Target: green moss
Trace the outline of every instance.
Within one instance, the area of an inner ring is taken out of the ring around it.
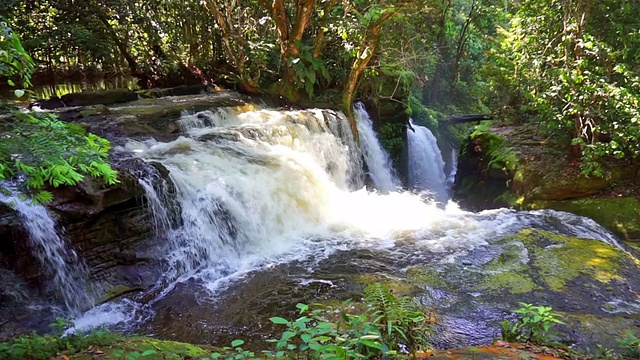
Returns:
[[[166,341],[148,338],[137,337],[135,338],[124,338],[108,346],[84,350],[73,356],[74,359],[85,360],[93,359],[96,355],[106,359],[116,359],[125,358],[127,354],[136,352],[140,354],[149,350],[155,351],[155,353],[144,357],[145,360],[176,360],[188,358],[195,358],[210,354],[212,350],[206,350],[200,347],[190,344],[171,341]],[[124,352],[124,356],[116,356]]]
[[[620,271],[625,264],[640,266],[640,262],[634,258],[613,246],[599,240],[583,239],[562,236],[539,230],[532,230],[528,229],[513,236],[503,238],[500,242],[506,244],[503,252],[482,267],[482,271],[485,275],[479,283],[480,290],[504,290],[512,294],[522,294],[535,290],[548,289],[554,291],[563,291],[569,282],[581,276],[591,279],[606,285],[615,280],[625,280]]]
[[[546,233],[546,238],[552,242],[554,246],[548,246],[544,248],[534,248],[535,258],[534,264],[538,269],[543,279],[551,290],[558,291],[562,290],[567,282],[580,275],[584,275],[603,283],[607,283],[615,279],[623,279],[619,276],[621,251],[601,241],[565,237]]]
[[[582,216],[588,217],[594,220],[603,226],[614,232],[621,237],[628,240],[636,239],[640,239],[640,200],[630,197],[624,197],[622,198],[603,198],[557,201],[540,201],[530,204],[530,207],[535,209],[546,208],[570,212]]]
[[[513,244],[509,244],[500,255],[488,262],[482,269],[488,273],[481,282],[480,287],[487,290],[505,290],[512,294],[523,294],[538,289],[531,276],[527,272],[528,265],[527,264],[528,259],[523,253],[524,247],[517,243]]]
[[[485,278],[481,284],[481,288],[488,290],[504,290],[512,294],[520,294],[527,293],[538,288],[531,278],[531,277],[523,273],[511,272],[501,272],[503,273],[493,274]]]
[[[567,237],[539,230],[523,230],[518,234],[502,241],[508,241],[519,240],[527,249],[532,259],[532,271],[536,271],[540,280],[551,290],[560,291],[564,289],[568,282],[582,275],[604,284],[608,283],[613,280],[623,280],[620,270],[623,264],[631,262],[636,265],[640,265],[638,261],[622,251],[604,242],[597,240]]]
[[[443,275],[433,269],[425,268],[412,268],[407,271],[407,279],[409,282],[418,286],[425,285],[432,288],[448,288],[450,285]]]
[[[388,277],[384,275],[374,274],[365,274],[358,277],[357,280],[360,283],[366,286],[371,284],[378,283],[389,289],[394,295],[399,297],[411,295],[415,293],[416,289],[414,285],[407,281],[402,279],[392,278]]]

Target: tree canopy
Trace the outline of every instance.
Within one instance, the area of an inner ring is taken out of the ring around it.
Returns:
[[[0,13],[24,40],[24,51],[33,55],[35,79],[58,79],[62,74],[78,76],[129,74],[139,78],[142,87],[179,85],[187,82],[216,83],[248,92],[276,94],[294,101],[309,99],[340,101],[347,112],[356,98],[384,99],[401,103],[413,110],[415,122],[434,123],[433,110],[451,114],[468,112],[497,113],[504,121],[533,122],[582,160],[585,173],[599,173],[598,162],[606,158],[630,159],[638,156],[638,108],[639,20],[634,14],[638,0],[533,0],[515,3],[495,0],[189,0],[38,0],[34,1],[0,0]]]

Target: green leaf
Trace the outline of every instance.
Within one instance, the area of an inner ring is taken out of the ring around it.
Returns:
[[[16,89],[14,90],[14,94],[17,98],[21,98],[25,93],[25,91],[21,89]]]
[[[274,317],[270,318],[270,321],[275,324],[280,324],[287,325],[291,323],[287,320],[281,317]]]
[[[244,344],[244,341],[239,339],[238,339],[231,341],[231,346],[234,348],[238,347]]]
[[[142,352],[140,356],[142,357],[151,355],[156,354],[156,351],[151,349],[147,350],[143,352]]]

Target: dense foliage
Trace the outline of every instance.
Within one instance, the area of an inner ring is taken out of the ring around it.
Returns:
[[[44,202],[52,200],[51,192],[43,190],[46,186],[75,185],[87,175],[101,178],[108,184],[117,183],[117,173],[106,161],[110,147],[107,141],[93,134],[89,134],[80,126],[59,121],[54,115],[21,112],[9,104],[2,103],[3,111],[0,127],[0,181],[5,181],[0,190],[10,187],[17,187],[17,191],[31,195],[36,201]],[[30,76],[34,66],[32,61],[21,45],[19,38],[5,23],[1,23],[2,36],[0,40],[0,77],[6,78],[9,85],[14,86],[18,81],[24,86],[30,85]],[[15,89],[16,95],[23,96],[25,91],[21,89]]]
[[[573,146],[574,156],[582,156],[582,166],[585,173],[600,174],[599,160],[637,158],[640,151],[637,145],[640,139],[640,19],[637,15],[637,8],[632,1],[535,0],[523,2],[511,19],[509,26],[502,31],[500,46],[495,53],[489,70],[498,104],[507,114],[519,121],[537,121],[542,129],[565,144]]]
[[[295,0],[187,0],[183,1],[161,0],[40,0],[34,1],[0,0],[0,11],[25,40],[25,49],[35,57],[36,77],[55,78],[61,74],[81,76],[127,74],[137,77],[141,86],[167,86],[187,82],[220,83],[249,92],[267,92],[295,100],[340,100],[347,113],[354,99],[389,100],[414,110],[424,106],[443,113],[498,112],[501,118],[519,122],[532,121],[582,160],[584,173],[599,173],[598,163],[603,159],[634,159],[640,154],[637,145],[640,136],[639,83],[640,26],[633,1],[557,0],[534,0],[514,3],[495,0]],[[415,117],[416,124],[436,126],[427,118]],[[386,138],[392,146],[400,137]]]

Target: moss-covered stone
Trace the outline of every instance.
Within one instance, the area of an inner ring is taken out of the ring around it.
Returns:
[[[71,358],[80,360],[99,359],[124,359],[129,354],[142,354],[147,352],[143,359],[150,360],[176,360],[192,358],[196,358],[211,354],[212,350],[185,343],[140,337],[122,338],[115,342],[106,346],[92,346],[87,349],[82,349],[78,353],[71,355]]]
[[[554,234],[539,230],[523,230],[517,235],[505,238],[499,241],[510,244],[503,253],[486,264],[484,268],[488,273],[482,283],[486,289],[504,289],[515,294],[528,292],[543,287],[552,291],[563,291],[568,283],[579,276],[583,276],[606,285],[613,280],[623,281],[624,277],[620,271],[622,264],[640,266],[638,260],[611,245],[598,240],[573,238]],[[523,245],[528,256],[517,258],[518,246],[513,243]]]
[[[616,234],[626,240],[640,240],[640,201],[632,197],[623,197],[619,198],[599,198],[561,201],[535,201],[528,206],[533,209],[551,209],[570,212],[582,216],[589,217]]]
[[[625,164],[605,163],[602,168],[603,176],[597,177],[583,174],[577,161],[563,148],[551,145],[548,140],[538,137],[536,129],[523,127],[491,127],[484,124],[477,127],[463,142],[461,147],[458,173],[455,186],[456,197],[464,206],[476,210],[506,206],[525,207],[529,204],[583,198],[599,195],[617,184],[632,181],[637,175],[640,164]]]
[[[400,297],[404,296],[408,296],[414,294],[416,290],[415,286],[411,283],[403,279],[396,278],[392,278],[379,274],[366,274],[358,277],[357,281],[365,286],[376,283],[382,284],[392,292],[396,296]]]

